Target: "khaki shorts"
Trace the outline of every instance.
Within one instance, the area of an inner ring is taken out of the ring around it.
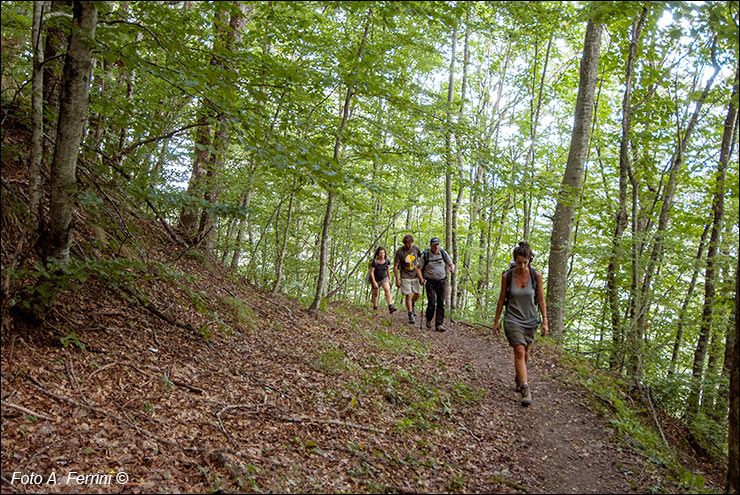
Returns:
[[[402,278],[400,280],[401,285],[400,290],[403,295],[408,295],[412,293],[416,294],[420,294],[421,291],[419,279],[417,278],[410,279]]]
[[[510,346],[522,345],[525,346],[531,345],[534,340],[534,338],[538,327],[524,328],[514,324],[504,322],[504,331]]]

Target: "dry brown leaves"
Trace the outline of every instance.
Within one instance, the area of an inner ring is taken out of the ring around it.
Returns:
[[[408,327],[402,317],[333,303],[327,311],[309,315],[295,300],[268,294],[235,280],[224,266],[183,256],[175,263],[177,270],[196,278],[176,283],[158,275],[138,281],[135,290],[158,310],[161,317],[95,279],[62,295],[44,323],[31,326],[19,320],[2,335],[2,452],[3,492],[120,493],[233,491],[254,492],[619,492],[642,491],[660,483],[659,473],[637,456],[619,451],[609,440],[603,421],[580,404],[582,396],[547,375],[554,372],[546,356],[533,355],[532,368],[535,405],[524,410],[513,397],[511,352],[502,342],[462,324],[453,324],[445,335]],[[154,241],[148,248],[150,259],[173,260],[178,248],[168,245],[162,227],[147,225]],[[60,338],[74,332],[85,345],[84,352],[73,342],[62,348]],[[42,483],[20,484],[19,476],[42,475]],[[66,483],[68,473],[97,476]],[[195,292],[208,310],[199,312],[192,297]],[[53,472],[57,483],[45,482]],[[123,472],[127,482],[115,482]]]

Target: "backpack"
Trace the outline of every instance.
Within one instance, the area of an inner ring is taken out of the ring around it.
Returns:
[[[428,264],[429,260],[430,249],[426,249],[422,254],[422,259],[424,260],[424,264],[425,266]],[[443,259],[443,261],[445,256],[446,256],[451,259],[449,255],[444,249],[440,248],[440,252],[442,253]]]
[[[504,302],[504,306],[507,308],[511,293],[511,288],[513,281],[513,276],[514,268],[512,267],[504,272],[507,278],[506,290]],[[534,303],[536,308],[538,308],[537,287],[537,270],[529,266],[530,280],[532,284],[534,291]]]
[[[368,284],[372,284],[372,281],[369,270],[372,268],[373,268],[373,264],[374,260],[370,260],[370,261],[368,264],[368,269],[366,273],[365,282]]]
[[[424,263],[424,267],[425,269],[429,262],[430,249],[426,249],[422,254],[422,258]],[[445,250],[440,247],[440,253],[442,254],[443,258],[443,263],[444,261],[445,256],[450,259],[452,258],[449,255]],[[422,276],[423,274],[423,269],[422,271]]]

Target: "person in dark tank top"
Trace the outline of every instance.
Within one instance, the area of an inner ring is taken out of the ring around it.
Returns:
[[[494,323],[494,333],[498,336],[500,332],[500,317],[503,307],[507,306],[504,316],[504,329],[506,337],[514,353],[516,391],[521,395],[521,404],[527,406],[532,402],[531,390],[528,383],[527,364],[530,354],[530,349],[539,323],[538,308],[542,315],[542,335],[546,336],[549,331],[543,288],[542,276],[540,272],[530,267],[530,263],[534,256],[528,242],[520,242],[513,252],[514,266],[503,273],[500,293]]]
[[[379,296],[379,288],[382,287],[384,291],[390,314],[397,310],[392,303],[390,291],[390,283],[389,278],[390,262],[387,257],[385,248],[381,246],[376,249],[370,266],[369,279],[372,286],[372,302],[374,311],[378,309],[377,303]]]

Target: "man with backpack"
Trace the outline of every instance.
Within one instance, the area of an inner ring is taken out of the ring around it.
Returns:
[[[497,336],[501,333],[499,319],[504,305],[506,309],[504,317],[504,331],[509,344],[513,349],[515,365],[515,380],[517,393],[521,394],[521,404],[527,406],[532,402],[532,398],[527,375],[527,364],[530,354],[530,348],[540,321],[538,311],[542,313],[542,335],[546,336],[549,332],[541,273],[529,265],[534,257],[528,242],[520,242],[513,252],[514,266],[502,274],[501,289],[494,321],[494,332]]]
[[[447,329],[443,326],[445,307],[444,308],[446,285],[446,265],[450,267],[450,271],[454,272],[455,266],[447,252],[440,248],[440,239],[434,236],[430,241],[430,248],[424,251],[421,256],[421,262],[419,267],[419,271],[423,279],[421,283],[426,287],[428,302],[426,313],[426,327],[431,328],[433,317],[435,320],[435,329],[443,333]]]
[[[411,325],[415,324],[415,318],[416,314],[414,306],[420,295],[421,291],[420,284],[422,280],[421,275],[418,270],[418,265],[420,253],[419,249],[414,243],[414,238],[410,233],[403,237],[403,244],[395,253],[393,270],[396,285],[401,291],[405,298],[405,303],[408,313],[408,320]]]

